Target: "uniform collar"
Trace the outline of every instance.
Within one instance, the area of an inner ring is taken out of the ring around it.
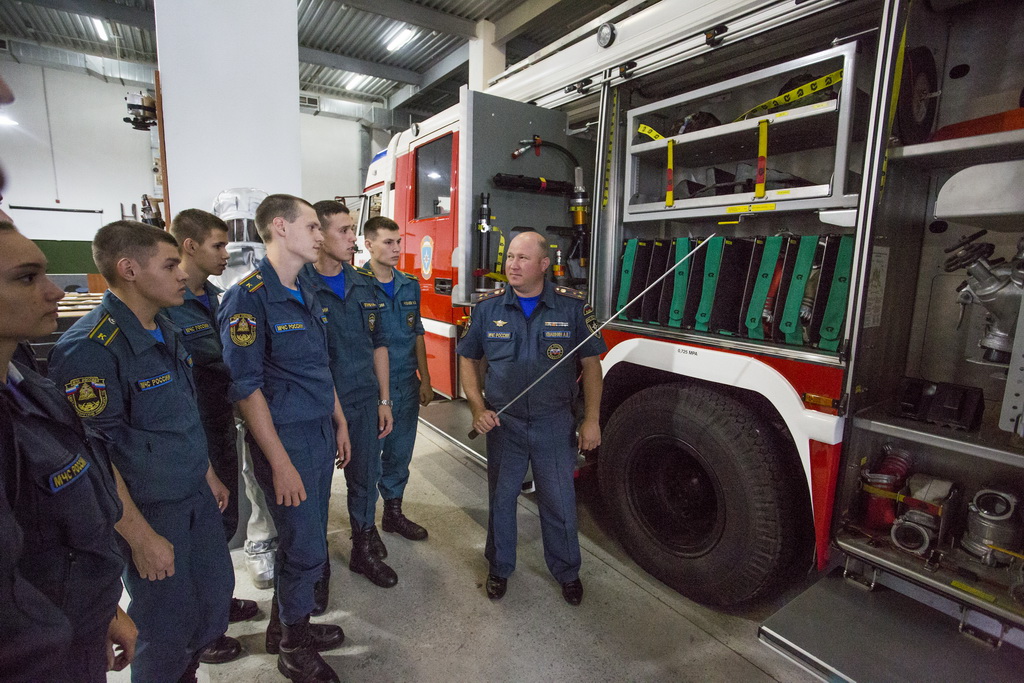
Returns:
[[[321,291],[334,293],[333,289],[327,283],[323,276],[317,271],[312,263],[305,265],[299,275],[306,276],[308,285],[316,291]],[[361,278],[366,277],[359,274],[351,264],[347,262],[342,262],[342,272],[345,276],[345,299],[347,299],[353,288],[363,283]]]
[[[556,296],[554,285],[550,282],[545,280],[543,289],[539,296],[538,303],[543,303],[549,308],[555,308]],[[511,285],[506,287],[502,302],[507,306],[519,306],[519,296]]]
[[[103,296],[102,305],[127,340],[133,352],[137,355],[147,350],[158,343],[151,333],[143,327],[135,314],[115,295],[108,289]],[[174,329],[169,320],[161,311],[154,317],[163,334],[166,346],[174,353],[175,345]]]
[[[282,284],[277,273],[268,257],[264,257],[257,265],[262,277],[264,285],[267,289],[268,300],[272,302],[278,302],[291,300],[300,303],[294,296],[289,289]],[[307,279],[301,277],[302,269],[299,270],[300,276],[296,278],[296,283],[303,295],[304,299],[308,301],[307,293],[303,289],[303,282]],[[307,264],[302,268],[311,267],[311,264]],[[306,290],[311,285],[307,284]]]
[[[208,278],[204,283],[204,292],[211,300],[221,294],[223,290],[216,286]],[[198,300],[198,296],[193,293],[190,287],[186,287],[185,300]]]

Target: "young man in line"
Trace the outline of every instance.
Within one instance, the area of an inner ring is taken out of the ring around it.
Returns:
[[[229,491],[228,504],[222,515],[226,541],[230,541],[237,529],[239,484],[234,413],[228,394],[230,375],[223,361],[223,353],[216,318],[221,290],[209,281],[210,276],[220,276],[227,263],[227,225],[213,214],[197,209],[188,209],[176,214],[169,230],[180,246],[183,269],[187,275],[184,304],[163,310],[181,333],[184,346],[193,358],[193,373],[199,390],[197,394],[200,417],[206,434],[209,459],[215,473]],[[241,644],[235,639],[223,634],[220,639],[200,655],[200,661],[212,664],[232,661],[242,652]],[[231,598],[229,618],[230,623],[251,619],[259,612],[255,601]]]
[[[338,201],[321,201],[314,204],[324,238],[315,267],[307,266],[304,272],[319,296],[327,316],[330,366],[336,390],[348,422],[352,448],[352,460],[344,470],[347,486],[347,504],[352,532],[352,550],[349,567],[382,588],[397,584],[397,574],[383,561],[387,552],[375,525],[377,486],[381,476],[381,440],[387,437],[393,428],[392,403],[389,397],[389,363],[382,315],[383,303],[379,301],[371,271],[354,268],[350,263],[356,251],[356,238],[353,220],[347,208]],[[326,605],[326,575],[319,584],[318,608]]]
[[[377,216],[369,219],[364,226],[365,243],[371,257],[368,265],[372,271],[381,300],[385,335],[388,343],[390,395],[393,404],[394,428],[383,442],[381,477],[377,484],[384,502],[382,527],[385,532],[397,533],[410,540],[425,540],[429,534],[426,529],[410,520],[403,514],[402,503],[415,441],[420,405],[427,406],[433,397],[424,341],[424,330],[420,316],[420,287],[416,277],[396,269],[401,253],[401,235],[399,225],[389,218]]]
[[[122,670],[133,659],[137,633],[134,622],[118,607],[124,561],[117,547],[115,525],[122,511],[105,446],[85,428],[58,388],[23,364],[11,361],[18,343],[50,334],[57,329],[57,302],[65,295],[46,275],[47,259],[37,246],[8,223],[0,222],[0,454],[0,618],[0,670],[5,681],[51,680],[102,683],[108,670]],[[66,633],[67,641],[58,644],[53,637]]]
[[[330,490],[335,460],[339,468],[347,466],[351,453],[346,420],[328,367],[326,319],[318,295],[298,277],[303,266],[316,260],[323,238],[314,208],[307,202],[291,195],[275,194],[265,198],[256,211],[256,227],[268,250],[255,271],[227,290],[218,314],[225,361],[233,378],[230,393],[245,420],[256,477],[264,492],[279,535],[274,600],[266,637],[267,652],[279,653],[278,670],[288,678],[305,682],[339,681],[335,672],[318,653],[341,645],[345,635],[339,626],[308,622],[315,606],[314,585],[323,576],[328,559],[326,532]]]
[[[595,449],[600,443],[599,411],[603,381],[599,356],[607,350],[599,335],[587,340],[578,352],[584,396],[584,415],[577,434],[572,407],[578,391],[576,361],[564,363],[498,417],[495,412],[504,408],[519,394],[598,327],[594,313],[582,292],[548,282],[544,276],[550,263],[547,242],[538,232],[523,232],[509,243],[506,270],[509,286],[487,294],[475,305],[470,322],[457,346],[463,387],[473,414],[473,429],[487,434],[487,462],[489,493],[488,531],[485,552],[490,568],[486,583],[487,597],[497,601],[505,595],[508,578],[515,569],[517,537],[516,504],[527,469],[531,463],[538,496],[545,561],[552,575],[561,584],[564,601],[579,606],[583,597],[573,478],[578,451]],[[486,380],[479,376],[486,359]]]
[[[109,286],[100,305],[72,325],[51,351],[49,374],[87,424],[104,433],[110,444],[117,489],[125,512],[116,527],[123,538],[122,553],[133,561],[123,574],[131,599],[128,612],[138,626],[139,640],[131,677],[134,682],[194,681],[201,651],[225,633],[234,578],[220,515],[230,496],[210,465],[197,403],[191,359],[175,327],[159,310],[182,304],[187,274],[181,270],[178,245],[168,232],[134,221],[118,221],[100,228],[93,241],[93,258]]]

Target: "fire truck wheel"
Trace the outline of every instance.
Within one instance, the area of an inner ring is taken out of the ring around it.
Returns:
[[[697,385],[662,385],[634,394],[615,411],[604,431],[599,463],[600,486],[621,542],[632,558],[649,573],[693,600],[709,604],[731,605],[757,597],[780,578],[796,545],[794,502],[795,496],[787,482],[787,460],[794,457],[759,415],[729,395]]]

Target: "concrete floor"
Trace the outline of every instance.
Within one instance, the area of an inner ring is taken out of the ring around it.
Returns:
[[[745,610],[725,613],[694,604],[649,576],[627,558],[602,523],[595,477],[587,471],[577,484],[585,594],[581,607],[568,606],[544,564],[536,505],[532,496],[520,497],[518,566],[502,602],[491,603],[482,589],[488,566],[483,557],[487,508],[485,470],[443,439],[421,425],[404,506],[406,514],[429,529],[429,541],[414,543],[392,534],[382,534],[400,581],[395,588],[383,589],[347,569],[350,545],[343,476],[335,478],[329,541],[333,574],[329,611],[317,621],[341,624],[347,634],[345,644],[324,657],[346,681],[772,681],[811,681],[813,677],[757,642],[757,625],[800,588]],[[264,633],[272,591],[255,589],[244,570],[242,550],[232,552],[236,568],[236,596],[257,600],[262,612],[255,620],[231,625],[229,634],[240,639],[247,653],[232,663],[200,667],[200,681],[257,683],[284,680],[276,670],[276,657],[264,653]],[[110,681],[128,681],[125,673],[110,676]]]

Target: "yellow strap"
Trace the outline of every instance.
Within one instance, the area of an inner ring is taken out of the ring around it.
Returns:
[[[663,136],[655,130],[649,126],[645,124],[641,124],[638,128],[638,133],[649,136],[653,140],[659,140],[663,139]]]
[[[666,202],[666,207],[670,207],[674,206],[674,180],[673,176],[674,172],[674,140],[670,139],[667,142],[667,168],[666,179],[667,183],[665,204]]]
[[[766,196],[767,151],[768,147],[768,119],[762,119],[758,125],[758,155],[756,172],[755,193],[755,198],[760,199]]]
[[[788,92],[784,93],[749,110],[735,120],[739,121],[763,114],[778,107],[795,102],[826,88],[841,82],[844,70],[840,69],[832,73],[800,86]]]

